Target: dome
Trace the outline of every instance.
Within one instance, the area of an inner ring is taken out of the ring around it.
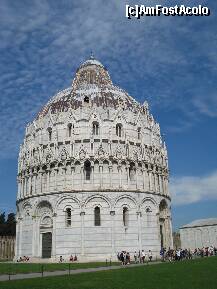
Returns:
[[[82,67],[90,65],[95,65],[99,66],[104,67],[101,62],[100,62],[97,60],[92,56],[91,55],[90,59],[86,60],[80,67]]]
[[[148,103],[140,104],[124,90],[113,84],[109,73],[99,61],[92,57],[79,66],[70,87],[54,95],[41,110],[33,121],[27,125],[23,142],[20,147],[18,166],[17,221],[17,246],[16,255],[22,256],[26,255],[32,258],[52,258],[57,261],[60,255],[66,260],[73,252],[82,261],[97,261],[111,258],[116,261],[117,252],[124,250],[131,252],[151,249],[154,254],[158,255],[161,247],[172,247],[171,231],[170,196],[168,188],[168,159],[166,146],[161,137],[160,127],[149,110]]]
[[[46,115],[49,111],[53,114],[60,113],[63,109],[66,113],[70,109],[76,110],[82,107],[83,103],[84,95],[91,104],[91,106],[100,106],[104,108],[112,108],[117,109],[121,107],[125,109],[129,109],[135,111],[139,111],[140,107],[138,103],[125,91],[114,85],[111,80],[110,75],[104,67],[98,60],[90,58],[83,63],[78,69],[72,83],[71,87],[61,91],[52,97],[52,98],[42,109],[39,113],[37,117],[42,117]]]

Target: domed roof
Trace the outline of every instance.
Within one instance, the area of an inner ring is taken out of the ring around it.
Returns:
[[[193,227],[208,226],[217,225],[217,218],[208,218],[206,219],[201,219],[193,221],[190,223],[182,226],[181,228],[189,228]]]
[[[60,112],[65,112],[71,109],[76,110],[84,105],[84,99],[92,106],[97,105],[95,106],[106,108],[112,107],[116,109],[120,107],[124,109],[128,109],[133,111],[137,111],[141,108],[140,104],[136,101],[125,91],[114,85],[111,80],[110,76],[108,72],[102,64],[92,56],[87,60],[81,64],[76,73],[72,83],[71,87],[61,91],[52,97],[50,101],[45,105],[39,113],[37,118],[45,116],[49,111],[53,114]]]
[[[90,59],[86,60],[85,62],[81,64],[80,68],[85,66],[92,65],[97,65],[103,67],[104,67],[102,64],[102,63],[95,59],[93,55],[92,56],[91,54]]]

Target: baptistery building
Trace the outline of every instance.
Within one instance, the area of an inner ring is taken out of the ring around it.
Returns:
[[[123,250],[128,252],[152,250],[153,254],[158,256],[162,247],[172,247],[172,234],[170,204],[171,200],[168,188],[168,161],[166,145],[162,140],[159,124],[155,121],[149,110],[148,103],[140,104],[125,91],[114,85],[107,70],[98,60],[91,57],[77,69],[72,86],[54,95],[41,110],[33,121],[27,125],[23,143],[20,147],[18,171],[16,257],[29,256],[33,260],[39,258],[50,258],[57,261],[61,255],[66,261],[71,254],[76,255],[80,261],[103,260],[110,258],[115,261],[117,253]]]

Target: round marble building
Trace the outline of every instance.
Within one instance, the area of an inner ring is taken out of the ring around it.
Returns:
[[[142,106],[126,92],[113,84],[109,74],[105,67],[92,57],[80,66],[77,71],[71,87],[56,94],[41,110],[35,119],[26,128],[24,141],[20,148],[18,170],[16,258],[26,255],[33,259],[42,258],[50,258],[56,261],[61,254],[66,261],[71,254],[78,256],[79,261],[94,260],[104,260],[109,257],[116,261],[117,252],[124,250],[131,252],[142,250],[147,251],[151,249],[154,254],[158,256],[161,247],[172,247],[172,234],[170,204],[170,197],[168,189],[168,163],[166,146],[162,141],[159,124],[154,119],[149,110],[147,101]]]

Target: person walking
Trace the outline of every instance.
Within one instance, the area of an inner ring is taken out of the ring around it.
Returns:
[[[141,253],[142,263],[146,262],[145,261],[145,253],[143,249]]]
[[[153,261],[152,260],[153,254],[152,256],[152,251],[150,249],[148,253],[149,262]]]
[[[138,262],[138,255],[136,251],[134,253],[134,263],[137,264]]]

